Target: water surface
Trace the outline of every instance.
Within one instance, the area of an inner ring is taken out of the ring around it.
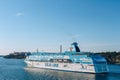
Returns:
[[[109,65],[110,72],[107,74],[94,74],[84,73],[68,72],[62,71],[50,70],[42,69],[34,68],[30,68],[26,67],[26,63],[25,65],[24,60],[18,59],[5,59],[1,57],[0,58],[0,80],[120,80],[120,65]]]

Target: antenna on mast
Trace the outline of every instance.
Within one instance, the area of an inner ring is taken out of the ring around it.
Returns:
[[[39,51],[37,47],[36,51],[38,54]]]
[[[62,53],[62,45],[60,45],[60,53]]]

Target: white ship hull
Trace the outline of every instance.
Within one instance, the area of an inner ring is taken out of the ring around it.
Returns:
[[[107,66],[105,64],[103,65],[95,65],[97,66],[85,64],[75,63],[64,63],[50,62],[46,62],[32,61],[24,61],[27,63],[28,67],[30,67],[43,68],[48,69],[61,70],[70,71],[81,72],[96,73],[106,73],[108,70]],[[98,66],[98,70],[97,68]]]

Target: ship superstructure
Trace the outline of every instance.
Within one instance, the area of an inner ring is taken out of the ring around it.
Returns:
[[[87,52],[80,52],[80,50],[77,43],[75,42],[73,43],[72,43],[70,48],[69,51],[65,51],[64,53],[55,53],[39,52],[35,52],[30,55],[26,57],[25,62],[27,63],[28,67],[33,67],[40,68],[51,69],[60,70],[71,71],[82,72],[97,73],[104,73],[108,72],[108,68],[107,63],[104,57],[103,57],[99,55]]]

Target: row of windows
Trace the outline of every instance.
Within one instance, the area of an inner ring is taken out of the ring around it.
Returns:
[[[72,60],[68,59],[52,59],[50,60],[29,60],[32,61],[45,62],[52,62],[65,63],[73,63],[86,64],[91,64],[91,62],[73,62]]]
[[[68,59],[51,59],[50,62],[54,62],[67,63],[72,63],[72,60]]]

